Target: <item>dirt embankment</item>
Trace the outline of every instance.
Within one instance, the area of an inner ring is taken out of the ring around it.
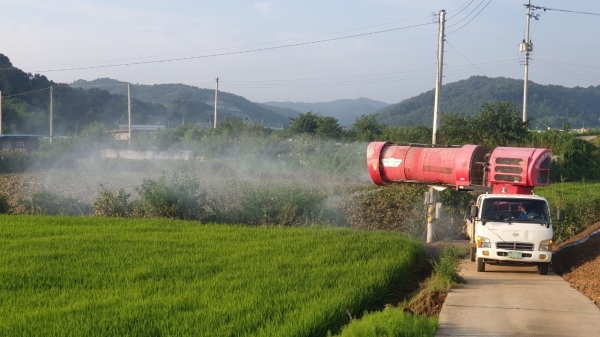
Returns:
[[[555,271],[571,284],[576,289],[588,297],[600,308],[600,221],[556,248],[553,257],[553,266]]]

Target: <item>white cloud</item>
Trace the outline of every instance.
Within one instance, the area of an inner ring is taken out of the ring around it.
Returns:
[[[273,2],[256,2],[258,3],[254,3],[254,7],[260,12],[265,15],[269,15],[272,14],[275,3]]]

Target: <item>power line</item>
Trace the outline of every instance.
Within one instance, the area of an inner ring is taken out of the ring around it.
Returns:
[[[457,22],[445,28],[450,28],[457,25],[461,22],[466,19],[482,5],[485,1],[486,0],[481,0],[481,2],[468,14],[460,20]]]
[[[428,16],[421,17],[403,20],[380,24],[344,30],[307,36],[287,39],[275,41],[265,42],[236,46],[212,49],[188,52],[180,53],[166,54],[150,56],[145,56],[132,58],[116,59],[102,61],[86,62],[65,64],[38,66],[33,66],[32,68],[60,67],[67,66],[91,64],[126,61],[144,59],[161,57],[185,55],[217,51],[255,46],[268,44],[279,43],[290,41],[299,40],[317,37],[336,34],[365,29],[389,25],[426,18],[430,17]]]
[[[586,12],[575,11],[558,9],[549,8],[540,6],[536,6],[532,5],[531,8],[534,9],[540,9],[545,11],[549,10],[556,11],[572,13],[578,14],[582,14],[591,15],[600,16],[600,14],[596,13]]]
[[[489,0],[485,6],[470,20],[465,24],[457,29],[453,31],[448,33],[447,35],[452,34],[460,30],[466,26],[476,18],[491,2],[493,0]]]
[[[2,96],[2,98],[10,98],[24,95],[38,92],[51,89],[49,88],[51,87],[46,87],[46,88],[30,91],[17,94],[10,95],[6,96]]]
[[[434,22],[427,22],[429,23],[418,24],[407,26],[389,29],[346,36],[334,38],[290,44],[286,45],[252,49],[250,50],[204,55],[169,59],[135,62],[115,64],[84,67],[67,68],[46,70],[36,70],[40,73],[77,70],[93,69],[114,67],[135,65],[157,63],[169,62],[187,60],[213,57],[248,53],[260,51],[272,50],[293,47],[312,44],[328,42],[352,38],[356,37],[365,36],[400,30],[434,24]]]
[[[461,13],[475,1],[473,0],[467,0],[466,2],[461,5],[461,6],[454,10],[457,10],[464,6],[466,3],[467,5],[463,8],[457,13],[452,16],[453,17],[457,16]],[[453,12],[451,11],[447,12],[449,13]]]
[[[446,39],[446,43],[449,45],[472,65],[477,69],[485,76],[487,76],[481,69],[474,64],[459,51],[448,41]],[[510,95],[511,94],[507,92],[507,94],[513,101],[517,102],[518,107],[520,105],[516,99]]]

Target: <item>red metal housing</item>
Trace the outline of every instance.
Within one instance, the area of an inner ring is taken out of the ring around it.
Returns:
[[[532,193],[534,186],[543,186],[548,185],[551,154],[548,149],[498,147],[494,148],[475,145],[466,145],[459,147],[432,147],[408,145],[404,146],[383,142],[371,142],[367,149],[367,164],[371,178],[375,184],[397,183],[404,182],[451,186],[457,189],[470,190],[474,187],[491,188],[494,193]]]

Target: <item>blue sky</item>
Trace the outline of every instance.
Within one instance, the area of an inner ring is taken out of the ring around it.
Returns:
[[[179,83],[214,88],[214,77],[220,77],[220,90],[240,95],[257,102],[276,101],[319,102],[338,99],[364,97],[394,103],[434,88],[438,27],[432,14],[444,9],[447,13],[446,42],[444,60],[445,84],[477,75],[523,79],[523,56],[517,47],[525,36],[526,0],[437,0],[259,1],[226,0],[218,1],[171,1],[55,0],[0,0],[0,52],[9,57],[14,65],[27,72],[44,74],[54,81],[68,83],[80,79],[90,80],[106,77],[139,84]],[[529,79],[537,83],[583,87],[600,85],[600,66],[597,62],[600,16],[538,10],[540,20],[532,20],[531,28],[534,51]],[[600,14],[600,1],[584,0],[534,0],[531,4],[548,8]]]

